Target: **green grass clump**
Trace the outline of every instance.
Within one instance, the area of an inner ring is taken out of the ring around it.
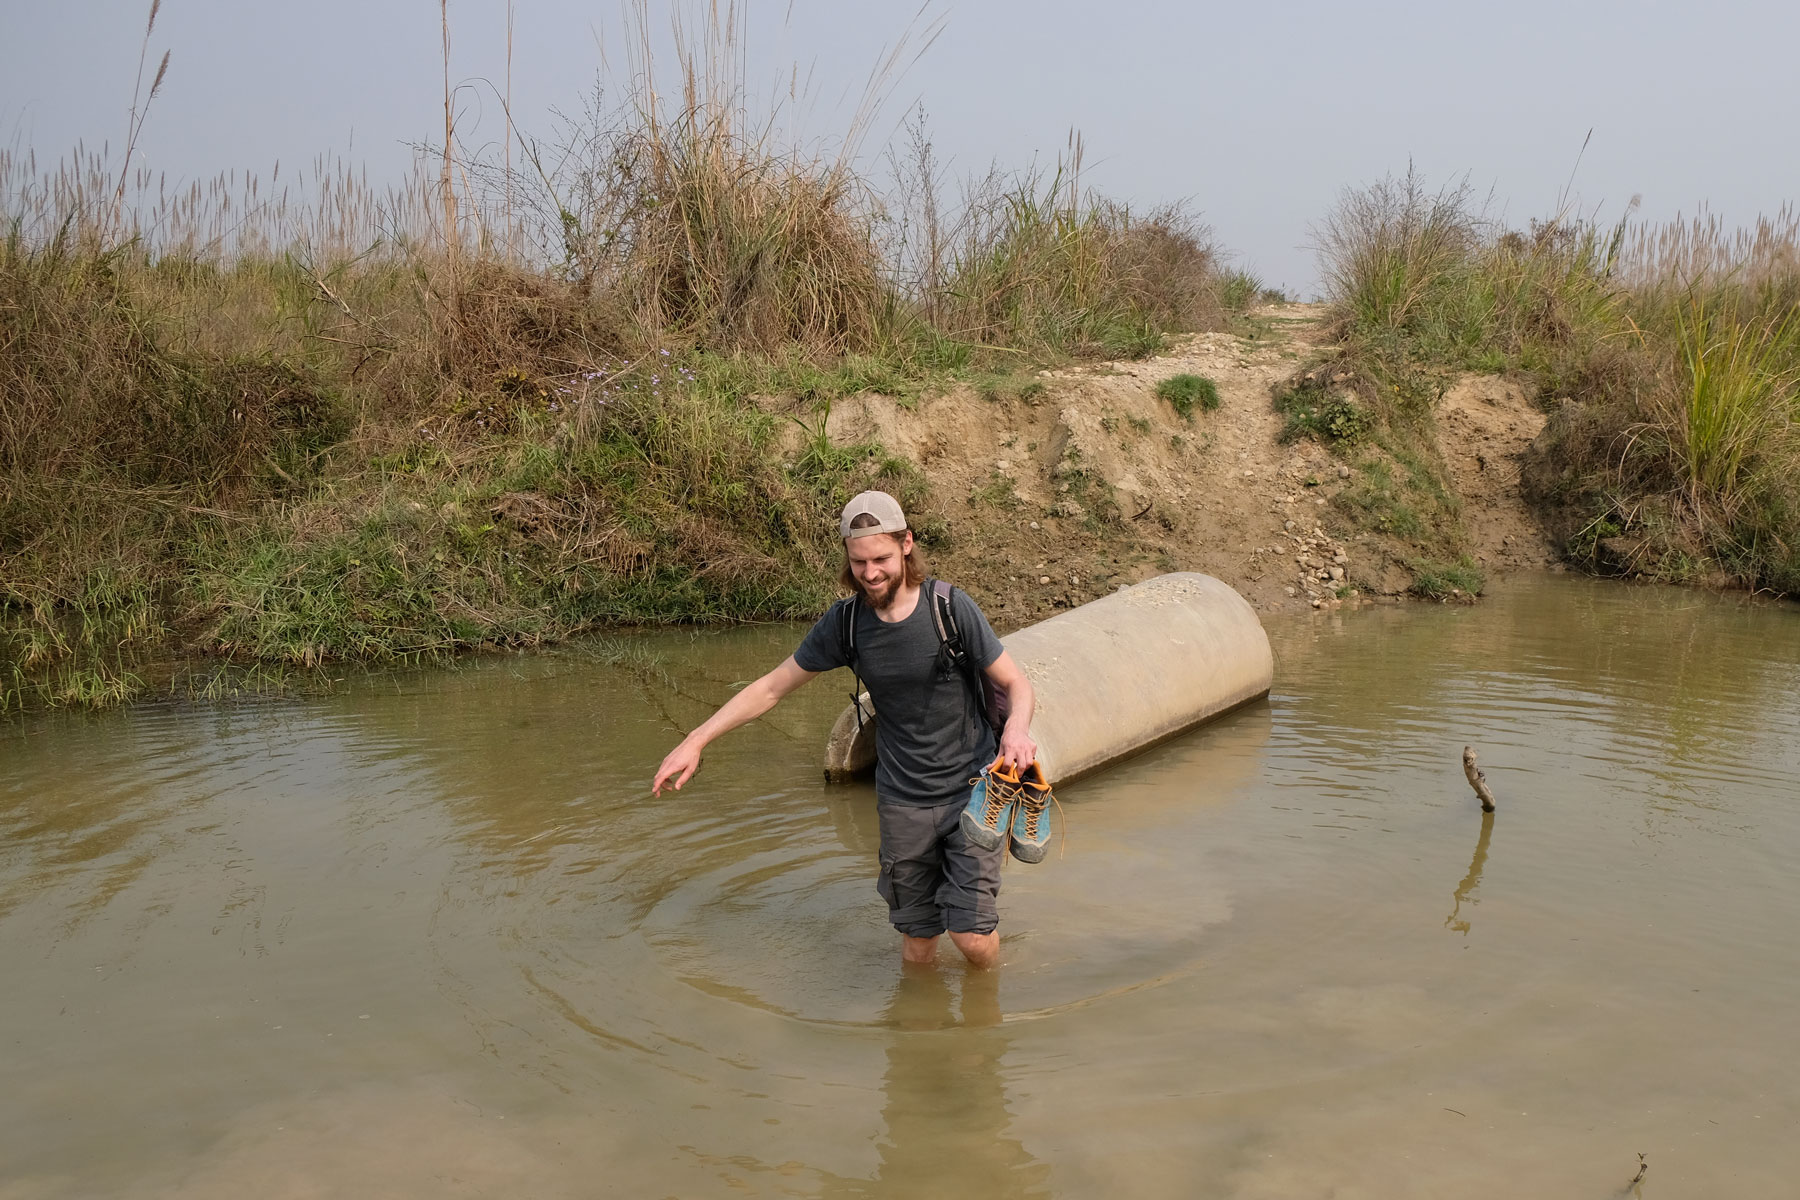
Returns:
[[[1035,378],[1035,374],[1016,371],[979,372],[971,375],[969,380],[982,399],[992,402],[1015,400],[1030,404],[1039,403],[1048,390],[1043,380]]]
[[[1670,308],[1670,323],[1679,369],[1666,422],[1679,435],[1671,440],[1682,476],[1729,507],[1743,492],[1760,455],[1792,448],[1796,390],[1800,382],[1800,323],[1793,308],[1747,312],[1744,298],[1730,292],[1708,295],[1706,289],[1693,288]]]
[[[1006,511],[1017,509],[1021,503],[1016,491],[1015,481],[1010,477],[994,469],[986,481],[978,485],[970,492],[970,503]]]
[[[1395,429],[1376,434],[1355,465],[1351,482],[1333,498],[1334,506],[1364,528],[1403,540],[1424,551],[1451,558],[1460,554],[1463,540],[1461,503],[1450,488],[1443,465],[1432,447]]]
[[[1311,437],[1322,442],[1354,443],[1368,433],[1373,423],[1370,413],[1343,394],[1304,379],[1277,392],[1275,405],[1286,420],[1278,439],[1287,444],[1304,437]]]
[[[1217,410],[1222,402],[1215,383],[1209,378],[1194,374],[1179,374],[1163,380],[1156,385],[1155,394],[1170,404],[1179,415],[1190,422],[1196,408],[1209,412]]]
[[[1417,560],[1407,564],[1415,577],[1410,592],[1422,598],[1440,600],[1462,599],[1472,602],[1481,592],[1485,583],[1483,574],[1472,560],[1465,556],[1453,561]]]
[[[1250,273],[1239,270],[1227,274],[1223,280],[1220,293],[1221,304],[1228,312],[1239,314],[1246,312],[1265,297],[1267,290],[1260,279]]]
[[[1365,527],[1409,541],[1415,541],[1426,536],[1428,527],[1403,478],[1397,476],[1393,465],[1388,459],[1378,458],[1364,464],[1355,482],[1336,497],[1338,507],[1350,513]]]

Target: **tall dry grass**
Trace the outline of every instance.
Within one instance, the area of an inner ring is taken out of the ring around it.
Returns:
[[[1137,356],[1156,350],[1169,332],[1217,329],[1258,297],[1235,295],[1209,229],[1178,203],[1139,213],[1082,185],[1084,145],[1073,135],[1067,151],[1049,171],[993,172],[965,184],[955,202],[947,202],[923,114],[908,126],[905,156],[896,156],[900,213],[889,245],[890,270],[907,305],[942,340],[1049,354]]]
[[[1729,226],[1716,214],[1702,213],[1689,219],[1632,227],[1622,253],[1619,273],[1621,284],[1636,296],[1656,296],[1676,287],[1730,285],[1746,292],[1763,308],[1793,307],[1800,299],[1794,288],[1800,285],[1800,214],[1790,205],[1748,227]]]
[[[1339,308],[1339,321],[1365,334],[1404,329],[1438,315],[1444,301],[1468,275],[1472,260],[1483,239],[1482,219],[1467,181],[1434,191],[1410,168],[1405,176],[1385,178],[1364,188],[1348,188],[1314,231],[1327,294]]]
[[[1589,522],[1639,540],[1645,558],[1679,572],[1721,572],[1746,585],[1800,593],[1800,256],[1800,222],[1786,209],[1748,229],[1733,229],[1711,216],[1636,231],[1623,266],[1636,342],[1651,366],[1619,408],[1634,421],[1609,449],[1618,465],[1598,478],[1615,485],[1609,509]],[[1615,484],[1649,471],[1663,478],[1661,489],[1631,495]]]
[[[1510,230],[1488,215],[1488,205],[1463,181],[1434,191],[1412,171],[1405,176],[1346,191],[1314,233],[1340,336],[1378,355],[1478,369],[1522,368],[1557,377],[1578,365],[1621,321],[1623,292],[1615,278],[1626,228],[1623,222],[1610,227],[1566,212]]]
[[[1736,499],[1760,456],[1780,459],[1793,430],[1796,383],[1800,381],[1800,358],[1795,317],[1791,308],[1779,313],[1745,312],[1755,302],[1732,289],[1719,291],[1692,286],[1674,305],[1669,316],[1678,367],[1676,388],[1653,395],[1652,403],[1663,404],[1661,425],[1677,435],[1670,438],[1682,472],[1692,487],[1719,498],[1727,507]]]
[[[1562,400],[1530,483],[1583,561],[1675,577],[1728,577],[1748,586],[1800,591],[1800,247],[1800,223],[1790,208],[1741,231],[1709,216],[1661,225],[1559,217],[1505,230],[1463,186],[1432,192],[1410,175],[1349,192],[1322,226],[1319,244],[1345,357],[1367,376],[1390,379],[1474,370],[1523,372],[1535,378],[1547,400]],[[1415,388],[1425,413],[1438,388]]]

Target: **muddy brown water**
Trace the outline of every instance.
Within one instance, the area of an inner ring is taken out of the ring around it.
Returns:
[[[1276,626],[1277,690],[1263,703],[1066,790],[1067,854],[1005,875],[1002,968],[903,973],[873,885],[876,832],[869,790],[824,786],[816,761],[845,687],[826,679],[711,750],[704,774],[678,799],[648,799],[644,783],[674,735],[794,643],[794,627],[655,635],[372,682],[321,699],[39,718],[0,731],[0,1197],[153,1196],[1619,1196],[1648,1155],[1642,1195],[1789,1195],[1800,1164],[1795,992],[1800,980],[1800,609],[1548,576],[1510,582],[1483,606],[1380,609]],[[1484,823],[1457,761],[1464,742],[1476,744],[1502,807]]]

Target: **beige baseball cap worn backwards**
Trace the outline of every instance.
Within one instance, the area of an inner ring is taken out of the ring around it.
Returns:
[[[844,508],[840,518],[841,537],[846,540],[876,534],[892,534],[904,532],[908,527],[906,518],[900,504],[888,493],[873,490],[857,494]],[[852,521],[865,514],[876,518],[876,524],[852,528]]]

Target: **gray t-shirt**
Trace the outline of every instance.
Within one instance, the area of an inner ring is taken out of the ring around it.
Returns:
[[[856,604],[856,666],[878,713],[876,787],[879,800],[921,806],[942,804],[967,795],[970,778],[991,762],[996,752],[995,737],[962,673],[946,663],[940,666],[940,646],[930,606],[935,600],[925,586],[911,615],[896,623],[883,622],[866,603]],[[803,670],[819,672],[847,666],[842,634],[845,601],[838,602],[814,625],[793,655]],[[1004,650],[976,603],[959,589],[951,589],[951,605],[964,650],[978,667],[986,669]]]

